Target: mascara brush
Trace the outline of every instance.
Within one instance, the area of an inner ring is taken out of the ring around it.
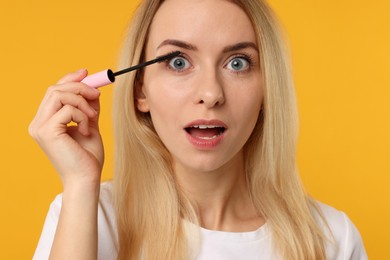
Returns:
[[[115,82],[115,77],[134,70],[137,70],[155,63],[164,61],[180,55],[180,51],[176,51],[166,55],[160,56],[154,59],[122,70],[115,72],[114,72],[110,69],[105,70],[88,76],[81,81],[83,83],[93,88],[98,88],[112,83]]]

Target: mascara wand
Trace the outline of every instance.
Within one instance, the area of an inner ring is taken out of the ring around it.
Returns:
[[[180,51],[176,51],[166,55],[160,56],[154,59],[122,70],[115,72],[114,72],[110,69],[105,70],[88,76],[81,81],[83,83],[89,86],[94,88],[98,88],[112,83],[115,82],[115,77],[131,71],[139,69],[150,65],[155,63],[164,61],[180,55]]]

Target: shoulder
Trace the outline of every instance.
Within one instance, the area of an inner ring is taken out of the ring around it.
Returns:
[[[105,182],[101,184],[99,201],[98,210],[98,251],[99,259],[112,259],[113,256],[117,254],[117,232],[115,214],[112,201],[112,182]]]
[[[324,223],[318,219],[319,224],[325,235],[328,237],[329,241],[326,246],[329,259],[343,259],[362,260],[367,259],[366,253],[361,236],[359,232],[356,227],[348,216],[343,212],[323,203],[316,201],[317,204],[327,223]],[[328,230],[327,225],[329,228]]]
[[[112,183],[110,182],[105,182],[101,184],[98,208],[98,220],[100,221],[104,221],[105,224],[109,225],[111,229],[115,228],[115,214],[113,205],[112,190]]]
[[[106,211],[113,212],[112,193],[112,182],[110,181],[106,181],[108,182],[103,182],[100,187],[99,204],[99,208]]]

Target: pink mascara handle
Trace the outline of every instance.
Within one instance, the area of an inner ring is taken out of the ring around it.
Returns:
[[[112,71],[109,69],[108,69],[88,76],[81,81],[83,83],[93,88],[99,88],[103,86],[105,86],[114,82],[115,80],[115,78]]]

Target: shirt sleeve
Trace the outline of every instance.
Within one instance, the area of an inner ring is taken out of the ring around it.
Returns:
[[[352,222],[347,216],[345,213],[343,213],[346,229],[345,245],[344,250],[344,259],[357,260],[366,260],[368,259],[361,236],[355,225]]]
[[[57,226],[61,208],[62,200],[62,195],[58,195],[51,204],[45,220],[42,232],[33,258],[33,260],[45,260],[49,258],[50,253],[55,234]]]
[[[116,259],[117,253],[117,238],[115,218],[114,210],[112,206],[111,182],[106,182],[101,184],[97,215],[98,223],[98,260],[107,260]],[[34,255],[32,260],[47,260],[49,257],[57,227],[62,204],[62,194],[59,194],[51,204],[45,220],[42,232]]]

